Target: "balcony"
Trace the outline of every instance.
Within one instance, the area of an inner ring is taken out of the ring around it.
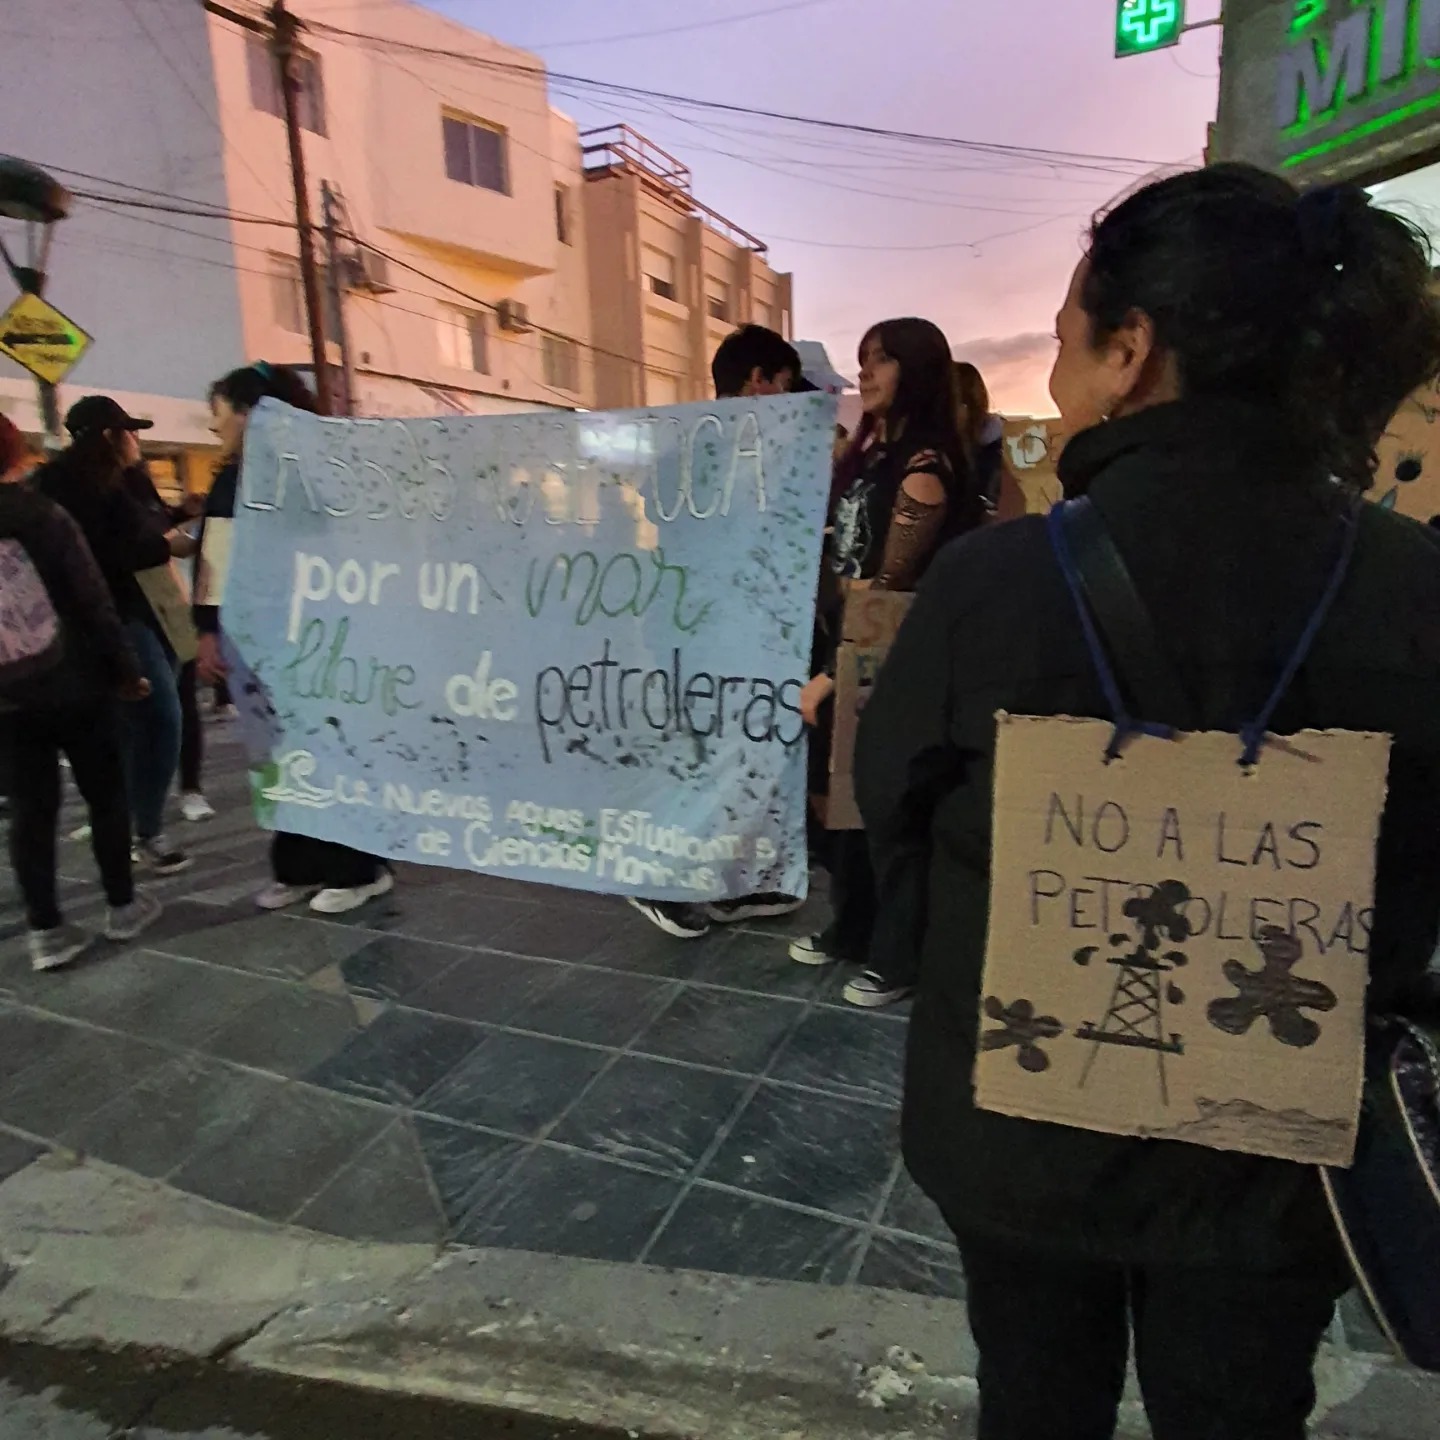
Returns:
[[[686,215],[702,219],[707,226],[735,246],[763,257],[768,254],[768,245],[693,196],[692,171],[678,159],[626,124],[586,131],[581,134],[583,166],[586,180],[598,180],[617,174],[635,174],[647,190]]]

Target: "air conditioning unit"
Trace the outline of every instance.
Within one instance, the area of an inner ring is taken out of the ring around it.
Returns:
[[[497,320],[501,330],[513,333],[528,333],[532,328],[527,304],[510,299],[500,300],[497,306]]]
[[[388,259],[380,253],[362,245],[349,261],[349,283],[352,288],[366,291],[372,294],[391,294],[396,288],[390,279],[390,267]]]

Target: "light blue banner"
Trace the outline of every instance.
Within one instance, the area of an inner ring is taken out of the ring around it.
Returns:
[[[798,699],[807,674],[836,405],[831,396],[803,395],[618,412],[411,420],[326,420],[265,401],[250,422],[221,621],[243,682],[238,686],[261,823],[392,857],[595,891],[699,901],[766,892],[807,892],[805,741]]]

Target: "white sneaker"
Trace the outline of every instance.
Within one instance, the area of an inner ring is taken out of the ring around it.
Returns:
[[[109,908],[104,933],[106,938],[112,941],[123,942],[135,939],[158,920],[163,912],[161,901],[138,891],[133,901],[127,906]]]
[[[824,935],[814,935],[795,940],[789,947],[789,957],[794,961],[801,964],[818,967],[834,964],[841,958],[824,949]]]
[[[898,1003],[914,995],[914,986],[890,980],[879,971],[868,970],[847,983],[843,991],[845,1001],[854,1006],[869,1009],[882,1009]]]
[[[329,915],[345,914],[360,908],[373,899],[388,894],[394,887],[394,875],[386,869],[373,884],[352,888],[329,888],[321,890],[310,902],[312,912]]]
[[[197,791],[184,793],[181,798],[181,813],[186,822],[199,823],[214,817],[216,813],[213,807],[203,794]]]
[[[71,963],[93,944],[95,936],[77,926],[64,924],[48,930],[30,930],[28,934],[28,949],[32,967],[35,972],[44,972],[60,968]]]
[[[254,896],[254,902],[258,908],[267,911],[280,911],[308,900],[317,894],[318,887],[302,887],[286,885],[280,882],[274,882]]]

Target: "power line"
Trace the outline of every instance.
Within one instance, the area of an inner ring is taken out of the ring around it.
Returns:
[[[189,208],[184,206],[125,196],[105,195],[74,189],[71,193],[75,198],[95,202],[122,205],[127,208],[155,211],[193,218],[217,220],[238,223],[272,226],[293,230],[297,228],[295,221],[249,216],[225,210]]]
[[[939,252],[966,249],[977,252],[986,245],[1001,240],[1029,233],[1062,220],[1080,218],[1074,214],[1050,216],[1039,220],[1034,224],[986,236],[974,241],[961,241],[919,245],[874,244],[800,239],[795,237],[773,236],[776,241],[813,248],[876,252],[909,253]]]
[[[222,144],[231,148],[240,160],[266,192],[280,204],[279,198],[259,171],[238,147],[232,145],[217,115],[213,114],[201,94],[197,91],[183,71],[164,50],[155,34],[146,23],[142,14],[132,0],[121,0],[125,7],[134,18],[138,27],[146,36],[155,52],[175,76],[177,80],[220,137]]]
[[[347,232],[343,238],[380,256],[391,264],[409,272],[491,314],[498,314],[499,306],[374,245],[356,234]],[[247,246],[228,237],[199,232],[141,215],[131,215],[129,219],[154,225],[165,231],[267,255],[275,253],[259,246]],[[550,337],[594,354],[622,361],[627,364],[641,364],[639,360],[544,326],[537,325],[532,328],[537,335]],[[171,211],[172,207],[158,206],[124,197],[102,196],[76,192],[77,198],[120,211],[134,209]],[[179,211],[200,218],[245,221],[246,217],[225,213],[214,214]],[[297,228],[294,222],[267,220],[258,222],[293,230]],[[250,270],[241,266],[231,266],[242,272],[273,277],[273,272]],[[409,290],[405,292],[427,300],[435,298],[423,291]],[[408,311],[422,318],[435,319],[434,315],[416,311]],[[540,353],[542,346],[530,345],[525,347]],[[387,308],[402,309],[406,307],[391,305]],[[205,257],[188,257],[201,261]]]
[[[782,13],[815,7],[822,4],[832,3],[832,0],[790,0],[790,2],[760,9],[657,29],[583,39],[525,44],[516,48],[532,50],[548,50],[619,43],[654,38],[724,26],[759,18],[769,18]]]
[[[312,19],[307,27],[317,33],[338,37],[383,50],[399,50],[493,70],[521,74],[553,83],[594,89],[613,94],[827,130],[908,143],[944,147],[1081,169],[1117,165],[1154,169],[1163,162],[1135,157],[1093,154],[1008,145],[858,124],[718,101],[705,100],[554,71],[539,67],[458,54],[431,46],[359,32]]]

